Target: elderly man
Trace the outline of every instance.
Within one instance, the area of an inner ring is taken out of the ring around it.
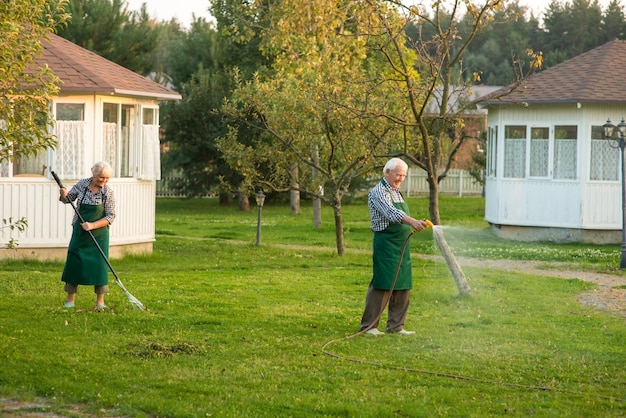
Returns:
[[[402,255],[402,249],[412,230],[421,231],[427,227],[427,222],[412,218],[409,213],[409,209],[399,189],[407,174],[408,165],[400,158],[392,158],[385,165],[383,170],[384,178],[369,192],[368,203],[371,220],[371,228],[374,233],[373,246],[373,276],[366,295],[365,307],[360,326],[362,332],[375,335],[385,335],[377,327],[387,300],[389,299],[386,332],[410,336],[416,332],[404,330],[404,324],[409,305],[410,291],[412,287],[411,259],[408,247]],[[392,284],[397,270],[398,274],[395,284]]]

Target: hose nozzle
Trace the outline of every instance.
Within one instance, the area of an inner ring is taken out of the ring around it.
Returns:
[[[430,220],[426,219],[421,220],[426,223],[426,228],[433,227],[433,223]],[[417,231],[416,229],[412,229],[412,234],[416,233]]]

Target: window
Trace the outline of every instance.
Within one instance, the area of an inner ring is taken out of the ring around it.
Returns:
[[[4,166],[1,171],[7,174],[11,172],[13,176],[26,177],[34,177],[45,176],[49,162],[49,152],[46,150],[41,150],[36,153],[25,156],[25,152],[28,148],[28,145],[21,143],[14,143],[10,152],[13,157],[12,161],[6,161]],[[39,113],[35,117],[35,122],[41,130],[46,130],[45,126],[48,125],[49,114]]]
[[[486,172],[487,176],[495,177],[497,173],[496,171],[497,167],[497,134],[498,130],[497,126],[488,128],[487,147],[487,157]]]
[[[84,104],[80,103],[57,103],[56,108],[56,120],[69,121],[85,121],[84,114]]]
[[[504,155],[504,178],[524,178],[526,169],[526,126],[510,126],[505,126]]]
[[[140,157],[138,164],[139,169],[137,174],[138,178],[146,180],[159,180],[161,175],[160,170],[160,147],[159,136],[158,111],[158,107],[142,107],[141,148],[138,154]]]
[[[136,114],[136,107],[133,105],[123,105],[111,103],[103,103],[103,130],[104,152],[104,159],[112,165],[118,177],[131,177],[133,174],[133,166],[131,163],[135,154],[133,148],[136,144],[135,120]]]
[[[552,127],[528,127],[524,125],[507,125],[505,131],[504,178],[537,178],[561,180],[573,180],[577,178],[578,125],[556,125]]]
[[[26,176],[30,177],[35,176],[44,176],[48,167],[46,163],[47,161],[47,151],[41,151],[36,154],[25,157],[16,157],[13,161],[13,176]]]
[[[157,113],[155,108],[144,107],[142,110],[142,125],[158,125],[156,118],[156,113]]]
[[[549,128],[544,128],[537,127],[531,128],[530,151],[530,171],[529,175],[532,177],[548,177],[549,173]]]
[[[55,128],[58,144],[55,154],[55,171],[63,178],[79,178],[85,173],[84,164],[85,166],[84,153],[86,143],[85,126],[85,105],[82,103],[56,103],[56,123]]]
[[[577,165],[577,126],[561,126],[557,125],[554,129],[554,173],[553,177],[556,179],[576,179]]]
[[[614,139],[604,137],[604,131],[602,126],[592,126],[591,139],[590,168],[590,180],[615,181],[620,180],[620,151],[618,145]]]

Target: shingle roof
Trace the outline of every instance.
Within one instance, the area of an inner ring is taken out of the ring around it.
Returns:
[[[161,100],[177,100],[182,97],[178,94],[155,82],[79,46],[54,34],[49,34],[49,38],[42,41],[44,48],[42,55],[36,58],[35,63],[37,67],[47,64],[62,81],[61,92],[92,92],[112,95],[116,94],[128,96],[136,96],[154,98]]]
[[[623,88],[626,77],[626,41],[620,40],[614,40],[592,50],[586,52],[545,70],[536,73],[530,76],[513,93],[498,99],[488,99],[506,90],[506,87],[482,98],[483,103],[492,104],[529,103],[588,103],[592,102],[609,103],[626,103],[626,95]]]

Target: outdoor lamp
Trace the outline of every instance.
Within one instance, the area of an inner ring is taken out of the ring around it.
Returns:
[[[255,195],[255,199],[258,207],[263,207],[265,198],[266,196],[261,189]]]
[[[256,246],[259,246],[261,242],[261,227],[262,209],[266,195],[264,194],[262,190],[259,190],[255,195],[255,199],[257,204],[258,210],[257,229],[256,242]]]
[[[621,176],[622,186],[621,184],[622,192],[622,233],[621,254],[620,269],[626,269],[626,185],[625,158],[624,154],[626,133],[626,123],[623,117],[621,121],[617,126],[618,132],[618,146],[621,151]],[[615,126],[608,118],[607,121],[603,126],[605,138],[611,139]]]
[[[615,125],[611,122],[610,117],[604,125],[603,124],[604,133],[604,137],[608,139],[612,138],[612,135],[615,128]]]

